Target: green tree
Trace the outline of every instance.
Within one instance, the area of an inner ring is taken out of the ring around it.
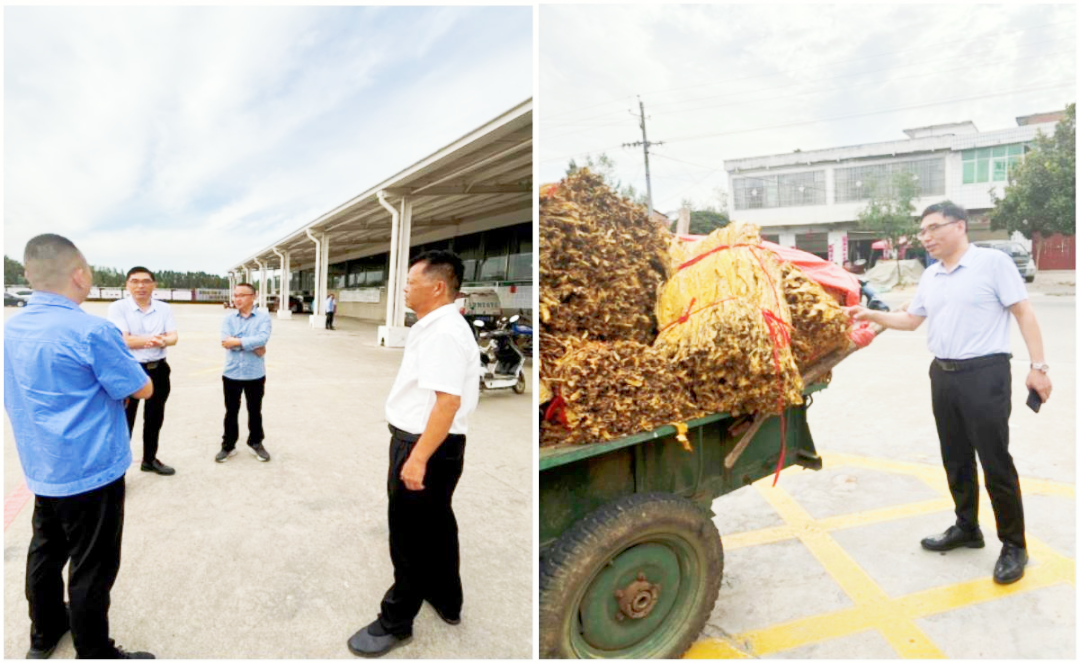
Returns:
[[[570,160],[565,175],[571,175],[584,167],[601,176],[607,185],[624,197],[640,204],[646,204],[647,196],[645,192],[639,191],[631,184],[624,184],[615,176],[615,161],[605,153],[601,153],[595,159],[590,155],[586,156],[585,162],[580,165],[574,159]]]
[[[1035,139],[1033,147],[1019,164],[1010,171],[1003,198],[998,198],[992,188],[990,194],[995,206],[988,215],[993,229],[1005,229],[1012,233],[1018,231],[1029,239],[1035,239],[1034,246],[1035,259],[1037,264],[1042,244],[1038,239],[1057,233],[1075,235],[1076,176],[1075,169],[1075,103],[1067,105],[1064,119],[1058,123],[1052,136],[1046,136],[1040,130]]]
[[[717,229],[727,226],[730,222],[726,211],[722,212],[708,209],[702,210],[692,210],[690,216],[689,233],[695,235],[706,235]],[[675,219],[669,227],[674,233],[679,219]]]
[[[913,174],[908,172],[897,172],[890,181],[870,180],[865,183],[869,188],[870,195],[866,206],[858,213],[859,229],[873,232],[888,239],[892,247],[898,247],[900,238],[906,238],[910,243],[914,243],[919,229],[919,223],[915,216],[915,207],[914,200],[919,196],[919,185]],[[897,260],[897,275],[900,276],[900,266]]]
[[[23,285],[27,284],[24,274],[24,268],[21,262],[10,258],[5,255],[5,263],[4,286]]]

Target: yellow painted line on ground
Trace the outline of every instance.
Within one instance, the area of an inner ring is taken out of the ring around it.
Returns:
[[[898,653],[905,657],[943,657],[941,653],[930,639],[913,623],[887,618],[888,611],[881,609],[891,601],[883,590],[849,554],[783,489],[769,488],[757,483],[755,487],[797,534],[799,539],[862,612],[879,618],[867,622],[863,628],[868,626],[877,628]],[[755,646],[754,651],[759,654],[767,653]],[[839,620],[842,627],[845,620]]]
[[[721,639],[711,639],[700,641],[694,644],[683,657],[690,659],[749,659],[754,657],[746,652],[745,652],[729,641]]]
[[[1039,566],[1029,567],[1023,580],[1008,586],[995,585],[990,576],[922,591],[892,600],[830,535],[830,531],[952,509],[951,499],[944,498],[815,520],[786,491],[757,482],[754,487],[787,524],[728,536],[724,540],[725,548],[734,549],[798,538],[854,602],[854,606],[748,632],[729,639],[699,640],[687,653],[687,658],[741,658],[761,656],[872,629],[878,631],[903,658],[944,658],[944,654],[916,624],[915,619],[1063,583],[1075,586],[1075,561],[1057,552],[1037,538],[1028,537],[1029,553]],[[939,467],[837,454],[826,458],[831,467],[852,465],[917,476],[948,495],[946,483]],[[1021,479],[1025,492],[1071,497],[1075,493],[1072,485],[1049,481]],[[996,531],[991,511],[986,509],[979,520],[987,532]]]
[[[722,545],[725,550],[730,550],[772,543],[793,538],[795,537],[795,533],[790,526],[786,525],[773,527],[722,536]]]
[[[850,465],[891,472],[897,472],[912,475],[921,478],[934,488],[948,490],[943,468],[939,465],[927,465],[902,461],[872,458],[838,453],[821,454],[826,468]],[[1024,493],[1037,494],[1075,498],[1075,485],[1047,480],[1021,477],[1021,488]]]
[[[816,521],[817,525],[826,531],[832,531],[873,524],[944,511],[953,511],[953,504],[951,500],[941,498],[919,502],[888,507],[867,511],[824,518]]]

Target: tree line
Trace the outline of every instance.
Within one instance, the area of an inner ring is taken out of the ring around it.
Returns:
[[[177,289],[228,289],[229,282],[227,277],[201,271],[195,272],[180,272],[168,270],[154,272],[158,288]],[[126,271],[110,267],[92,266],[94,287],[124,287],[126,279]],[[22,262],[4,255],[4,282],[5,286],[27,285]]]

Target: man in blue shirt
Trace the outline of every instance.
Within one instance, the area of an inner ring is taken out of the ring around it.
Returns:
[[[126,398],[147,399],[154,393],[152,383],[126,346],[117,328],[105,319],[86,314],[78,306],[86,299],[92,284],[92,272],[80,251],[65,237],[45,233],[30,240],[24,252],[25,273],[35,291],[23,312],[6,322],[4,344],[5,403],[28,488],[34,493],[33,532],[27,559],[26,588],[31,624],[31,646],[26,658],[48,658],[70,627],[78,658],[154,658],[150,653],[121,651],[109,637],[108,613],[111,589],[119,571],[125,492],[124,475],[132,460],[124,404]],[[70,614],[65,607],[62,569],[69,560]]]
[[[326,317],[325,328],[328,330],[334,330],[333,321],[336,310],[336,299],[334,294],[330,293],[325,303]]]
[[[262,444],[264,437],[262,422],[261,407],[265,383],[265,365],[263,357],[271,332],[271,319],[264,310],[254,308],[255,289],[251,284],[241,283],[234,288],[233,297],[235,310],[226,314],[221,327],[222,347],[226,349],[223,383],[226,410],[222,448],[215,456],[215,461],[221,463],[236,454],[235,447],[239,437],[238,418],[241,396],[246,400],[249,432],[247,443],[251,452],[259,461],[267,462],[271,457]]]
[[[979,493],[976,453],[982,464],[1002,550],[993,573],[994,582],[1005,585],[1021,579],[1028,559],[1018,473],[1008,449],[1011,388],[1009,316],[1015,316],[1032,361],[1025,383],[1045,403],[1052,392],[1040,330],[1021,278],[1010,257],[1002,252],[968,244],[966,211],[950,202],[932,205],[923,212],[919,235],[928,253],[938,261],[925,270],[909,310],[887,313],[852,307],[846,310],[858,320],[869,320],[891,329],[914,330],[928,319],[928,348],[935,357],[930,369],[932,403],[949,487],[955,505],[956,523],[941,534],[923,539],[920,545],[927,550],[942,552],[962,547],[982,548],[985,544],[977,522]]]

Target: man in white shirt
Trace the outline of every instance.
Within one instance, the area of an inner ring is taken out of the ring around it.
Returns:
[[[142,471],[167,476],[175,474],[175,470],[157,459],[160,430],[163,424],[165,405],[170,393],[170,368],[166,361],[166,347],[174,345],[178,342],[177,328],[170,305],[151,296],[157,284],[153,273],[145,267],[137,266],[127,271],[126,288],[132,297],[118,300],[109,305],[107,318],[120,329],[127,346],[153,382],[153,396],[146,400],[144,411]],[[139,400],[131,398],[125,408],[129,432],[133,431]]]
[[[462,261],[450,251],[429,251],[412,259],[404,292],[406,303],[419,318],[410,330],[399,372],[386,402],[385,413],[391,432],[389,473],[388,477],[390,549],[394,570],[394,583],[383,598],[378,618],[349,638],[348,647],[356,656],[377,657],[411,640],[413,621],[425,599],[446,623],[459,624],[462,604],[457,525],[450,501],[462,471],[468,415],[477,407],[481,359],[472,331],[454,305],[464,271]]]

